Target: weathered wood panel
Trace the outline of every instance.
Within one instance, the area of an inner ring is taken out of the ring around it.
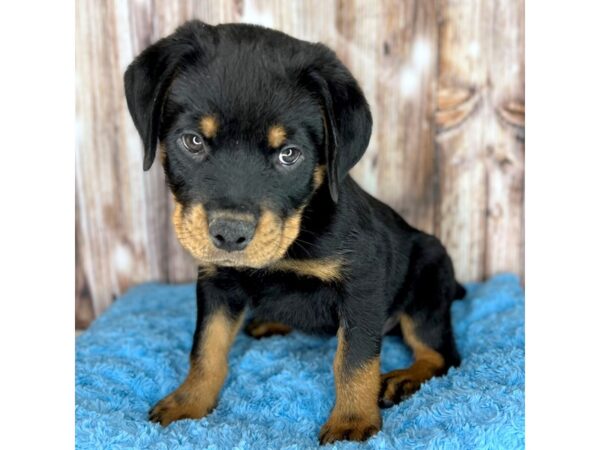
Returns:
[[[250,22],[276,28],[299,38],[323,42],[334,49],[359,80],[370,103],[375,121],[371,144],[352,174],[366,190],[387,202],[414,225],[439,236],[452,254],[460,280],[475,280],[504,269],[523,273],[524,33],[523,0],[382,0],[235,0],[227,1],[189,0],[171,1],[81,0],[76,3],[77,152],[76,156],[77,218],[76,326],[83,327],[111,303],[114,297],[133,284],[150,280],[177,282],[195,278],[194,263],[175,240],[170,220],[173,204],[158,163],[147,173],[142,172],[142,146],[127,112],[121,79],[126,66],[143,48],[170,32],[187,19],[198,18],[209,23]]]
[[[485,272],[484,264],[486,236],[487,183],[486,176],[484,138],[486,127],[486,85],[488,69],[486,43],[491,31],[490,17],[486,13],[485,2],[462,2],[449,0],[440,2],[440,31],[437,126],[438,167],[440,184],[438,210],[436,217],[436,233],[446,245],[456,262],[457,276],[462,279],[478,279],[483,277]]]
[[[523,183],[524,175],[523,116],[518,113],[524,110],[524,74],[523,55],[524,29],[522,0],[510,1],[471,2],[446,0],[439,3],[440,29],[437,128],[438,163],[440,184],[436,231],[455,259],[459,279],[478,279],[500,271],[510,270],[523,273]]]
[[[491,92],[486,147],[488,162],[488,206],[485,275],[511,270],[522,274],[524,270],[524,125],[525,100],[524,33],[524,0],[492,3],[493,29],[490,53],[490,76]]]
[[[372,160],[368,158],[362,163],[374,166],[377,189],[372,193],[386,202],[401,214],[411,224],[430,233],[434,232],[434,207],[436,195],[435,172],[435,149],[433,136],[434,124],[432,120],[435,109],[437,41],[437,20],[434,0],[416,0],[409,2],[405,1],[383,2],[384,8],[380,12],[381,24],[374,23],[378,38],[376,49],[377,58],[370,71],[370,77],[376,80],[377,91],[375,96],[369,99],[377,112],[375,134],[371,147]],[[369,165],[362,172],[368,174]]]

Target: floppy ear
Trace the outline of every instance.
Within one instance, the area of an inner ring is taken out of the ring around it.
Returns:
[[[325,126],[325,155],[330,193],[333,200],[337,202],[338,198],[339,186],[352,167],[358,162],[365,152],[370,139],[372,127],[372,118],[368,104],[360,87],[355,79],[344,65],[338,59],[334,53],[319,43],[316,47],[318,51],[317,60],[306,72],[313,90],[318,94],[322,102]]]
[[[150,169],[154,160],[159,133],[163,106],[167,92],[181,62],[187,55],[197,57],[203,53],[201,44],[205,33],[211,27],[199,21],[191,21],[180,27],[171,35],[158,41],[143,51],[128,67],[124,76],[125,92],[128,108],[137,130],[142,138],[144,149],[144,170]]]

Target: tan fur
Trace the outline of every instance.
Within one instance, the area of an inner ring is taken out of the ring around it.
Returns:
[[[295,241],[298,236],[300,232],[300,228],[304,206],[303,206],[291,216],[285,219],[282,228],[281,239],[277,248],[276,254],[278,259],[282,258],[285,254],[290,245]]]
[[[284,142],[287,136],[285,129],[282,125],[274,125],[269,128],[267,136],[269,148],[270,147],[274,149],[280,147]]]
[[[435,376],[444,368],[445,362],[442,355],[425,344],[420,340],[416,334],[414,324],[411,318],[405,314],[401,314],[399,319],[403,335],[404,341],[413,350],[415,361],[409,368],[397,370],[384,374],[381,378],[382,386],[386,386],[382,393],[382,397],[390,402],[394,402],[394,399],[398,397],[398,390],[401,389],[399,394],[401,398],[407,397],[419,389],[421,384]]]
[[[210,263],[209,259],[212,249],[212,244],[209,239],[207,216],[204,208],[202,204],[195,205],[185,212],[181,203],[175,202],[175,205],[172,219],[176,235],[182,246],[192,254],[197,259],[202,262]]]
[[[163,143],[159,143],[159,155],[161,162],[162,165],[164,165],[167,159],[167,155],[165,145],[164,147]]]
[[[302,260],[286,259],[282,259],[269,266],[267,270],[274,271],[286,271],[295,273],[301,276],[315,277],[327,282],[339,282],[343,280],[342,267],[342,260],[334,258],[325,258],[321,259],[306,259]]]
[[[420,341],[415,332],[415,327],[411,318],[405,314],[400,314],[400,323],[404,340],[408,346],[412,349],[414,353],[415,361],[421,361],[429,363],[435,370],[443,368],[444,364],[444,359],[441,354],[432,349],[422,342]]]
[[[176,201],[173,216],[173,223],[177,237],[184,248],[190,252],[198,261],[202,265],[209,265],[237,267],[263,268],[283,257],[289,247],[299,234],[303,207],[284,220],[268,209],[264,209],[259,219],[252,242],[242,251],[236,252],[226,252],[215,247],[209,237],[207,214],[202,204],[196,204],[185,211],[181,204]]]
[[[365,440],[380,430],[381,426],[381,414],[377,403],[380,384],[380,360],[379,355],[360,367],[355,369],[348,373],[344,363],[345,347],[344,331],[341,327],[338,331],[338,346],[334,362],[334,371],[336,387],[336,403],[326,424],[321,428],[320,439],[322,443],[328,443],[347,438],[360,441]]]
[[[199,123],[199,127],[203,135],[207,138],[213,138],[216,136],[218,129],[218,123],[216,117],[212,115],[206,115],[201,118]]]
[[[176,420],[184,418],[199,418],[209,414],[216,404],[218,395],[227,375],[227,356],[231,345],[241,325],[243,318],[243,314],[235,321],[231,320],[224,312],[218,311],[210,315],[204,329],[197,357],[191,359],[189,371],[186,379],[178,389],[159,402],[149,414],[164,426]]]
[[[324,165],[320,165],[315,168],[315,169],[313,173],[313,180],[314,190],[316,190],[323,184],[325,177],[326,173],[326,169]]]
[[[258,339],[263,337],[275,335],[284,335],[288,334],[292,331],[291,327],[282,323],[276,322],[262,322],[254,320],[246,327],[246,331],[253,337]]]
[[[217,274],[217,269],[215,265],[208,265],[204,266],[199,266],[198,269],[198,278],[202,280],[204,280],[212,278]]]
[[[283,221],[272,212],[266,209],[262,214],[257,227],[254,237],[251,242],[245,250],[246,258],[248,262],[246,265],[250,267],[260,268],[280,259],[284,256],[288,248],[297,237],[300,231],[301,211],[297,212]]]

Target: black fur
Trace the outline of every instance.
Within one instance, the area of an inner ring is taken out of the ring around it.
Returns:
[[[304,205],[300,235],[289,248],[284,258],[301,259],[340,258],[343,262],[343,280],[329,282],[293,273],[241,267],[217,267],[216,274],[198,280],[198,322],[192,353],[196,353],[204,321],[214,309],[226,307],[234,318],[247,306],[252,307],[255,318],[278,321],[307,332],[334,333],[342,326],[347,346],[345,370],[351,370],[379,354],[383,334],[391,329],[400,311],[413,318],[419,339],[443,355],[447,367],[460,364],[450,324],[450,304],[466,292],[455,280],[451,259],[438,239],[412,228],[393,210],[361,189],[348,173],[365,152],[370,138],[372,121],[368,104],[356,81],[331,50],[322,45],[300,41],[276,31],[249,25],[228,25],[210,26],[196,21],[185,24],[172,35],[147,48],[131,65],[125,75],[125,88],[129,109],[145,146],[144,170],[151,167],[159,140],[167,153],[164,162],[165,175],[177,201],[185,207],[201,202],[208,212],[225,209],[260,215],[260,205],[266,204],[284,219]],[[206,140],[209,155],[200,161],[183,149],[179,140],[183,131],[198,131],[198,119],[204,114],[216,114],[219,124],[215,138]],[[267,128],[274,123],[285,125],[287,142],[303,150],[303,160],[291,169],[277,166],[277,152],[267,147]],[[318,164],[327,166],[326,182],[314,192],[313,173]]]

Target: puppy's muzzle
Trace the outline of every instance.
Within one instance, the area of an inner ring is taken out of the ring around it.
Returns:
[[[245,249],[252,239],[256,229],[257,221],[244,220],[229,218],[217,218],[209,222],[209,232],[212,241],[215,247],[229,252],[238,251]]]

